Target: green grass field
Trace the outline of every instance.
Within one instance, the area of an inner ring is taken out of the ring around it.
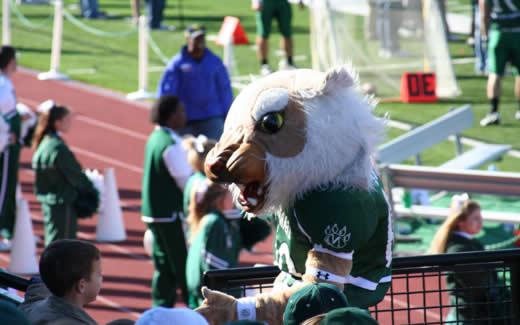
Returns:
[[[65,19],[61,70],[74,79],[123,92],[135,91],[137,87],[137,33],[118,38],[97,36],[87,33]],[[455,65],[458,82],[463,94],[456,99],[440,101],[434,104],[417,104],[381,103],[375,111],[379,114],[389,113],[391,118],[417,125],[427,122],[445,113],[451,108],[468,103],[472,104],[475,114],[475,126],[464,133],[465,136],[493,143],[509,143],[516,149],[520,149],[520,122],[512,118],[517,105],[513,95],[513,78],[509,77],[504,80],[501,107],[503,124],[499,127],[484,128],[478,127],[478,121],[487,112],[488,106],[485,94],[486,77],[474,76],[472,64]],[[19,63],[24,66],[44,71],[49,69],[52,32],[52,7],[48,5],[22,5],[19,9],[29,21],[23,21],[12,14],[12,44],[20,50]],[[250,8],[250,1],[242,0],[213,1],[209,0],[183,1],[184,25],[195,22],[203,23],[211,34],[217,34],[224,16],[229,15],[239,17],[252,44],[254,43],[255,29],[254,14]],[[130,2],[125,0],[100,0],[100,8],[111,16],[110,19],[98,21],[80,20],[90,27],[109,32],[122,32],[131,30],[130,18]],[[295,62],[301,67],[310,67],[309,32],[309,22],[308,11],[294,7],[294,31],[295,55],[302,60]],[[165,56],[170,57],[176,53],[184,42],[182,28],[175,32],[153,31],[152,36]],[[235,55],[240,75],[256,74],[259,68],[253,45],[235,47]],[[454,148],[453,143],[443,143],[426,151],[423,156],[424,164],[437,165],[454,157]],[[149,89],[154,90],[161,73],[162,61],[150,50],[150,74]],[[179,9],[176,1],[169,1],[165,14],[165,24],[180,26]],[[472,57],[472,50],[464,42],[450,44],[452,58]],[[520,171],[520,160],[507,157],[496,165],[501,170]],[[271,53],[271,65],[275,66],[279,59],[275,55],[279,39],[275,29],[270,41]],[[75,15],[79,15],[78,0],[65,0],[65,7]],[[222,48],[209,41],[208,46],[217,53],[222,55]],[[398,135],[401,131],[390,129],[389,138]],[[465,12],[464,7],[456,6],[455,12]]]

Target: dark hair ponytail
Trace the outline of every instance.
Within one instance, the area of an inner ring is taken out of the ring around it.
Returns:
[[[38,123],[34,132],[32,143],[32,149],[36,149],[39,145],[43,139],[43,137],[47,134],[56,132],[55,125],[56,121],[60,120],[67,116],[70,112],[66,107],[62,106],[53,105],[50,109],[39,114]]]

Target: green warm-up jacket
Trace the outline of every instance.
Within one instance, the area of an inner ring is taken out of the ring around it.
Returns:
[[[33,156],[32,165],[35,172],[35,193],[38,200],[42,203],[50,205],[63,204],[73,204],[78,195],[78,191],[89,186],[89,181],[82,171],[82,167],[60,136],[56,134],[49,134],[44,137]]]

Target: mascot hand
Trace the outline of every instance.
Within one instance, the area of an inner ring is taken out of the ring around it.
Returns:
[[[231,296],[218,291],[213,291],[207,288],[208,287],[203,287],[202,290],[203,297],[205,298],[202,305],[195,310],[204,316],[210,324],[214,325],[222,324],[229,321],[236,320],[236,310],[237,300]]]

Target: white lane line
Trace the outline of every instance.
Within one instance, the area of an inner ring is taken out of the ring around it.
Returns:
[[[82,115],[77,114],[75,119],[86,123],[92,125],[102,128],[125,135],[141,140],[146,140],[147,136],[144,134],[129,130],[125,128],[120,127],[116,125],[108,123]]]
[[[88,84],[73,80],[69,80],[65,82],[57,82],[61,87],[66,89],[70,89],[74,92],[75,91],[86,92],[93,95],[110,99],[115,100],[130,107],[140,109],[149,110],[151,106],[151,102],[137,102],[129,101],[124,93]],[[25,67],[19,67],[18,70],[19,73],[28,76],[32,78],[36,78],[39,72]]]
[[[95,235],[92,235],[82,232],[77,231],[78,237],[79,237],[104,245],[112,249],[117,252],[128,256],[134,259],[142,261],[145,261],[151,264],[152,264],[150,258],[144,257],[133,253],[129,250],[125,248],[117,246],[116,244],[113,244],[105,242],[98,242]]]
[[[70,146],[73,151],[78,153],[78,154],[86,156],[115,166],[117,166],[140,174],[144,171],[142,167],[126,163],[122,161],[106,156],[92,152],[88,150],[83,149],[76,146]]]
[[[137,132],[109,123],[105,122],[83,115],[77,114],[74,118],[79,121],[115,132],[141,140],[146,140],[148,135],[141,133]],[[19,97],[21,101],[31,106],[36,107],[41,103],[31,99],[23,97]]]

